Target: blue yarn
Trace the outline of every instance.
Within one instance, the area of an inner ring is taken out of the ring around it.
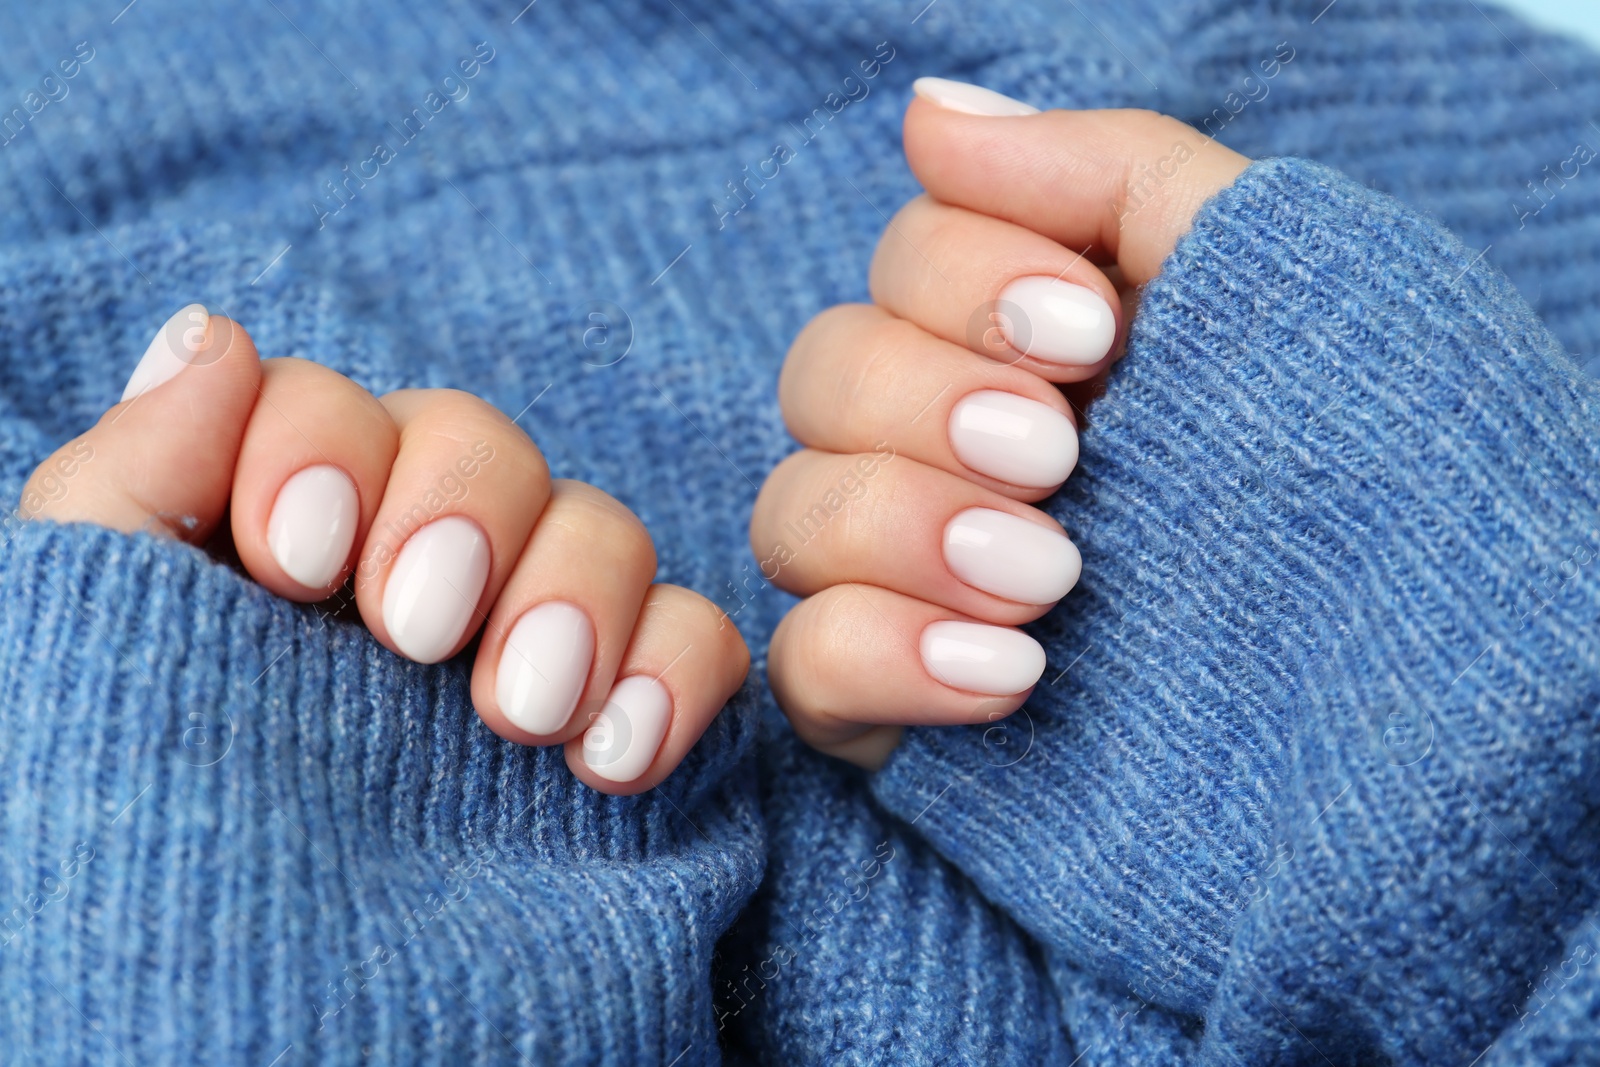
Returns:
[[[1600,179],[1561,173],[1600,107],[1595,55],[1495,10],[1440,0],[1079,4],[725,3],[211,5],[143,0],[120,12],[78,2],[12,9],[1,44],[0,490],[14,501],[33,465],[112,404],[153,328],[192,300],[245,322],[264,355],[314,358],[377,392],[413,385],[469,388],[521,419],[560,476],[590,480],[630,505],[655,533],[665,579],[722,603],[757,652],[752,678],[678,772],[640,798],[604,798],[573,781],[558,753],[503,744],[471,712],[465,663],[423,667],[388,654],[357,624],[284,602],[194,548],[85,526],[0,523],[0,989],[9,1062],[67,1063],[1454,1063],[1592,1063],[1600,1009],[1598,386]],[[776,370],[798,327],[829,304],[859,299],[884,217],[917,192],[897,148],[908,83],[921,73],[965,78],[1049,107],[1148,106],[1183,117],[1261,162],[1209,203],[1142,299],[1127,355],[1090,411],[1078,472],[1047,505],[1084,551],[1083,582],[1033,627],[1051,664],[1025,711],[990,729],[912,730],[884,770],[868,776],[797,744],[764,691],[765,641],[792,601],[760,580],[744,531],[760,478],[794,447],[776,408]]]

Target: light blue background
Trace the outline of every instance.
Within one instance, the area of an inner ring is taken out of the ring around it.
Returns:
[[[1516,11],[1530,21],[1547,28],[1571,33],[1583,38],[1594,47],[1600,48],[1600,0],[1498,0],[1499,6]]]

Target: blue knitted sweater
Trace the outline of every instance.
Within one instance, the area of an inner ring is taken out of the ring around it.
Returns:
[[[32,466],[112,404],[154,325],[191,300],[247,323],[264,355],[315,358],[379,392],[405,386],[465,387],[518,414],[559,475],[590,480],[631,505],[657,536],[663,577],[722,602],[758,654],[752,678],[679,772],[639,798],[601,797],[573,781],[558,753],[503,744],[471,712],[465,661],[421,667],[387,653],[356,623],[281,601],[197,549],[83,526],[4,522],[0,564],[0,1061],[38,1064],[295,1063],[1510,1064],[1600,1061],[1600,492],[1600,391],[1585,365],[1600,348],[1599,67],[1594,55],[1487,6],[1438,0],[1127,0],[1081,3],[867,0],[344,3],[11,5],[0,25],[0,490],[13,501]],[[1084,580],[1035,626],[1051,665],[1025,711],[989,729],[913,730],[882,772],[862,775],[798,746],[764,693],[762,648],[790,600],[761,581],[744,534],[759,479],[793,447],[776,410],[776,372],[792,334],[826,305],[865,298],[866,265],[886,215],[916,191],[897,146],[908,82],[924,73],[973,80],[1046,107],[1143,106],[1182,116],[1260,162],[1210,202],[1141,301],[1126,358],[1091,411],[1077,474],[1047,505],[1083,549]]]

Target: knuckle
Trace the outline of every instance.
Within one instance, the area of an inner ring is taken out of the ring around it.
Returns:
[[[686,623],[696,628],[711,645],[716,662],[730,669],[730,674],[736,673],[741,681],[749,669],[750,653],[742,635],[723,610],[711,600],[696,591],[677,586],[667,586],[679,602],[677,607]]]
[[[896,230],[905,231],[908,227],[919,228],[920,221],[935,204],[932,198],[926,193],[921,193],[909,200],[898,209],[885,231],[882,240],[887,240],[894,235]]]
[[[798,618],[792,653],[801,677],[817,681],[819,691],[826,692],[827,683],[837,672],[841,663],[847,660],[852,643],[858,636],[856,607],[858,591],[854,585],[846,583],[825,588],[799,605],[791,615]]]
[[[774,632],[768,651],[768,683],[778,704],[792,723],[803,715],[805,703],[802,698],[798,679],[805,679],[810,687],[818,685],[819,677],[812,668],[812,658],[809,620],[814,611],[814,596],[793,607],[780,621]]]
[[[900,262],[907,240],[921,244],[914,232],[921,228],[921,219],[935,202],[925,193],[912,198],[899,209],[879,237],[869,269],[869,288],[875,300],[880,298],[880,292],[887,288],[888,271]]]
[[[877,454],[851,454],[829,457],[827,462],[817,464],[808,481],[807,494],[796,509],[796,527],[809,537],[820,539],[834,559],[864,559],[869,542],[885,529],[881,509],[892,504],[894,488],[890,480],[879,476]]]
[[[586,483],[569,480],[559,480],[552,485],[553,500],[549,512],[551,520],[568,528],[589,542],[603,544],[610,556],[627,562],[648,577],[654,574],[659,563],[653,538],[644,524],[631,509],[608,494]]]
[[[791,355],[800,350],[826,352],[831,346],[827,340],[842,335],[847,335],[861,324],[864,317],[873,317],[877,313],[874,305],[855,303],[845,303],[831,306],[818,313],[803,327],[791,349]]]
[[[849,353],[861,335],[877,326],[885,314],[873,305],[843,304],[830,307],[814,316],[801,330],[790,347],[779,376],[779,404],[787,426],[796,437],[806,439],[808,429],[827,420],[828,413],[817,402],[826,390],[817,386],[836,379],[841,353]]]
[[[411,395],[399,401],[408,411],[404,433],[450,443],[452,447],[472,452],[482,461],[502,465],[511,480],[548,486],[549,480],[548,465],[541,452],[526,433],[490,403],[470,393],[453,389],[407,390]]]
[[[317,422],[332,425],[347,425],[354,420],[369,421],[376,430],[393,435],[396,431],[393,419],[385,405],[361,385],[336,370],[299,357],[275,357],[262,361],[260,389],[268,404],[258,405],[252,414],[252,422],[263,415],[272,415],[286,421],[291,411],[306,414]]]
[[[808,449],[801,449],[784,458],[767,475],[763,481],[752,509],[750,525],[751,546],[760,554],[766,547],[760,543],[769,540],[779,522],[778,516],[787,510],[787,504],[795,495],[794,487],[809,465],[809,457],[815,454]]]
[[[271,357],[261,361],[261,387],[263,391],[280,391],[313,394],[329,391],[370,395],[367,391],[345,375],[328,367],[300,357]]]
[[[963,210],[931,205],[919,220],[912,220],[912,225],[920,225],[920,231],[915,237],[925,256],[933,263],[972,260],[974,229],[971,218]],[[923,262],[920,255],[917,261],[931,271],[931,264]]]
[[[861,577],[883,553],[876,543],[896,520],[896,494],[903,490],[895,476],[879,473],[886,460],[882,453],[832,454],[803,451],[783,462],[763,489],[752,517],[751,547],[759,559],[778,562],[769,581],[785,590],[806,596],[842,580]]]
[[[858,353],[846,372],[837,376],[836,402],[849,405],[845,410],[873,410],[881,407],[881,398],[899,396],[912,387],[909,370],[914,361],[906,358],[923,335],[919,328],[903,319],[885,318],[870,324],[855,335],[861,338]]]
[[[70,490],[72,480],[94,457],[94,448],[85,434],[64,445],[35,468],[24,485],[17,506],[14,510],[14,517],[24,520],[48,515],[55,504],[63,500]]]
[[[458,389],[434,389],[427,392],[426,403],[430,418],[435,421],[445,421],[507,436],[527,436],[494,406],[476,395]]]
[[[847,583],[825,588],[796,605],[780,623],[769,651],[769,679],[778,702],[798,731],[807,722],[821,729],[833,712],[847,704],[851,698],[850,678],[857,677],[857,643],[867,637],[860,624],[861,591],[855,585]]]
[[[1162,112],[1146,108],[1124,108],[1106,111],[1103,116],[1104,122],[1112,126],[1119,140],[1130,154],[1137,154],[1155,140],[1170,139],[1175,136],[1187,139],[1197,137],[1195,130],[1180,120]],[[1072,121],[1071,113],[1062,111],[1063,121]]]

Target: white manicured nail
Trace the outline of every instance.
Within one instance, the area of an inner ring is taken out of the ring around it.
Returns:
[[[276,498],[268,522],[268,546],[274,558],[288,576],[303,585],[317,590],[330,587],[348,560],[356,532],[359,511],[357,489],[345,473],[331,465],[317,465],[302,469],[285,481]]]
[[[538,605],[522,614],[511,630],[501,654],[496,677],[496,699],[503,714],[515,726],[532,734],[547,735],[560,731],[570,719],[587,680],[594,653],[594,634],[591,622],[583,610],[568,602],[552,601]]]
[[[1001,511],[984,508],[970,508],[957,514],[945,528],[943,554],[950,571],[965,583],[992,594],[1024,604],[1052,604],[1061,599],[1077,581],[1081,571],[1081,556],[1070,539],[1043,525]]]
[[[383,620],[391,638],[405,656],[421,663],[435,663],[450,654],[476,616],[476,605],[483,592],[489,569],[489,548],[486,536],[477,523],[456,514],[432,521],[412,534],[401,550],[388,576],[383,595]]]
[[[921,634],[920,649],[925,668],[934,679],[955,689],[990,695],[1009,695],[1022,692],[1037,682],[1044,670],[1046,661],[1043,649],[1035,640],[1018,630],[989,625],[956,621],[938,621],[928,625]]]
[[[1116,331],[1116,320],[1110,306],[1093,290],[1048,275],[1019,277],[999,293],[1001,331],[1007,342],[1019,352],[1049,363],[1080,366],[1095,364],[1109,353]]]
[[[1078,457],[1078,437],[1068,417],[1039,402],[1007,392],[982,390],[962,398],[952,410],[948,430],[952,450],[963,464],[975,471],[1019,487],[1049,488],[1064,482],[1074,468]]]
[[[1019,116],[1037,114],[1039,109],[989,89],[967,83],[934,77],[925,77],[914,80],[913,91],[919,96],[943,108],[971,115],[998,117]]]
[[[595,773],[613,782],[629,782],[643,774],[653,760],[667,731],[672,709],[671,696],[660,682],[646,675],[634,675],[617,682],[600,713],[584,735],[582,746],[583,760]]]
[[[194,303],[183,308],[170,317],[153,338],[129,379],[119,402],[126,401],[168,381],[191,363],[204,344],[209,315],[204,305]]]

